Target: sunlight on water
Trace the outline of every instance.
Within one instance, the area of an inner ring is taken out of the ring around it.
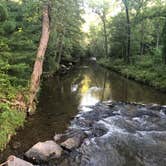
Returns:
[[[104,86],[103,83],[97,82],[98,81],[94,79],[94,75],[88,74],[84,74],[83,78],[80,84],[79,89],[80,100],[79,107],[80,107],[82,111],[88,111],[92,110],[87,107],[89,106],[93,106],[104,99],[108,98],[105,96],[110,96],[110,87],[108,81],[107,83],[106,81]],[[73,90],[76,88],[74,87],[79,87],[75,85],[72,89]],[[99,86],[96,86],[97,85]]]
[[[92,87],[90,88],[89,88],[87,92],[82,94],[81,93],[81,97],[80,106],[90,106],[94,105],[100,101],[100,98],[99,93],[101,90],[101,89],[96,87]]]

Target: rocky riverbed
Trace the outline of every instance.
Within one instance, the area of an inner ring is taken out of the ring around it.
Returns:
[[[71,124],[67,131],[63,134],[56,134],[53,139],[45,142],[40,142],[33,146],[30,150],[26,152],[24,160],[28,161],[34,165],[47,166],[165,166],[166,160],[166,107],[157,105],[145,105],[133,103],[111,102],[105,102],[103,103],[99,103],[92,107],[87,107],[85,112],[81,107],[79,113],[71,122]]]

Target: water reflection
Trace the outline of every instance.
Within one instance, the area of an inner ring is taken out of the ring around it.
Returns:
[[[99,96],[100,88],[99,88],[95,86],[93,86],[93,83],[91,78],[90,75],[84,74],[83,77],[83,79],[80,84],[79,94],[77,95],[80,95],[80,101],[79,106],[82,107],[93,105],[94,105],[99,102]]]
[[[111,91],[110,85],[108,81],[106,81],[107,79],[107,75],[106,71],[103,80],[98,79],[98,77],[92,70],[91,72],[91,68],[89,68],[86,72],[86,69],[83,75],[81,75],[80,83],[72,85],[71,89],[72,91],[72,92],[77,90],[78,91],[77,96],[79,99],[79,104],[78,102],[79,107],[82,107],[82,110],[86,111],[87,110],[87,106],[92,106],[99,102],[105,100],[103,99],[107,99],[110,97]]]

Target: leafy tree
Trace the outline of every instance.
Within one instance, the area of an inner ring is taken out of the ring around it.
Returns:
[[[5,5],[4,7],[1,3],[0,6],[0,22],[2,22],[6,20],[7,18],[8,13],[7,15],[7,9],[5,7]]]
[[[163,47],[162,52],[165,65],[166,63],[166,20],[163,28]]]
[[[109,55],[108,48],[108,41],[107,26],[107,16],[109,12],[110,6],[110,2],[106,0],[101,0],[103,1],[93,1],[89,2],[89,6],[93,9],[91,10],[98,15],[102,22],[103,30],[104,43],[105,57],[108,58],[108,53]]]

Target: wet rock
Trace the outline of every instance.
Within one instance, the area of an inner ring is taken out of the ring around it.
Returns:
[[[35,145],[29,150],[25,153],[25,156],[30,159],[37,161],[47,161],[51,159],[59,158],[60,157],[62,153],[62,149],[58,144],[53,141],[48,141],[44,142],[40,142]]]
[[[65,149],[70,149],[79,147],[80,143],[80,140],[78,138],[74,137],[72,138],[68,138],[65,142],[61,143],[61,146],[67,148]]]
[[[70,61],[69,66],[73,66],[73,63],[71,62]]]
[[[63,134],[56,134],[54,137],[54,141],[56,142],[60,141],[60,140],[63,136]]]
[[[85,136],[84,132],[81,132],[77,131],[76,133],[76,131],[73,133],[70,132],[68,135],[68,138],[70,136],[74,136],[70,138],[69,138],[63,142],[62,141],[61,146],[65,148],[70,150],[74,148],[78,148],[81,144],[86,136]]]
[[[7,161],[7,166],[34,166],[32,164],[28,162],[18,158],[14,156],[10,156]]]

